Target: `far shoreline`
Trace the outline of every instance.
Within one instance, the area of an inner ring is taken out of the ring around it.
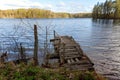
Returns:
[[[74,19],[87,18],[93,18],[91,17],[80,17],[78,18],[0,18],[1,19]]]
[[[4,10],[0,10],[0,18],[31,18],[29,19],[34,18],[39,18],[37,19],[41,18],[39,19],[44,18],[91,18],[92,17],[92,13],[88,13],[84,12],[80,13],[74,13],[60,12],[55,12],[48,10],[41,9],[35,8],[31,8],[29,9],[12,9]]]

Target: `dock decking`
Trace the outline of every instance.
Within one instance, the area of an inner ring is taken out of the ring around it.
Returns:
[[[54,54],[49,54],[49,58],[48,56],[47,59],[50,58],[48,59],[53,59],[57,58],[58,60],[59,66],[65,67],[72,70],[94,70],[93,64],[89,58],[84,54],[80,46],[72,37],[68,36],[57,36],[59,37],[55,37],[55,38],[50,40],[52,43],[53,41],[54,49]]]

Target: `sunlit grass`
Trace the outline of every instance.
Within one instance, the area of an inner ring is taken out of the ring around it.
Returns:
[[[105,79],[98,75],[94,72],[84,71],[86,72],[80,71],[74,71],[68,70],[64,68],[54,69],[43,68],[38,66],[28,65],[22,64],[22,63],[18,65],[16,65],[6,64],[0,68],[0,80],[105,80]]]

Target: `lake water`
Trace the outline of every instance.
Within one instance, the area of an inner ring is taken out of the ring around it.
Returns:
[[[47,29],[47,34],[49,34],[47,37],[48,39],[53,37],[53,30],[54,30],[61,35],[68,35],[73,36],[78,43],[79,43],[86,54],[88,55],[95,65],[94,67],[98,73],[102,74],[112,80],[120,80],[120,26],[118,25],[114,25],[112,24],[112,20],[109,21],[109,23],[97,23],[93,22],[91,18],[80,18],[76,19],[0,19],[0,51],[2,52],[6,51],[6,50],[10,52],[10,53],[15,52],[13,48],[10,48],[15,45],[19,42],[22,43],[23,43],[24,47],[29,47],[29,48],[33,46],[33,28],[34,24],[38,25],[39,41],[40,45],[38,46],[43,47],[44,42],[46,42],[46,35],[45,37],[46,31],[46,27]],[[13,49],[12,51],[9,49]],[[49,42],[48,40],[47,42]]]

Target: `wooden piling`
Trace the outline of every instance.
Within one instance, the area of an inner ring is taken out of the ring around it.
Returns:
[[[23,47],[21,42],[20,45],[20,55],[21,59],[25,59],[26,57],[25,53],[25,49]]]
[[[35,66],[38,65],[38,36],[37,29],[37,25],[34,25],[34,64]]]

